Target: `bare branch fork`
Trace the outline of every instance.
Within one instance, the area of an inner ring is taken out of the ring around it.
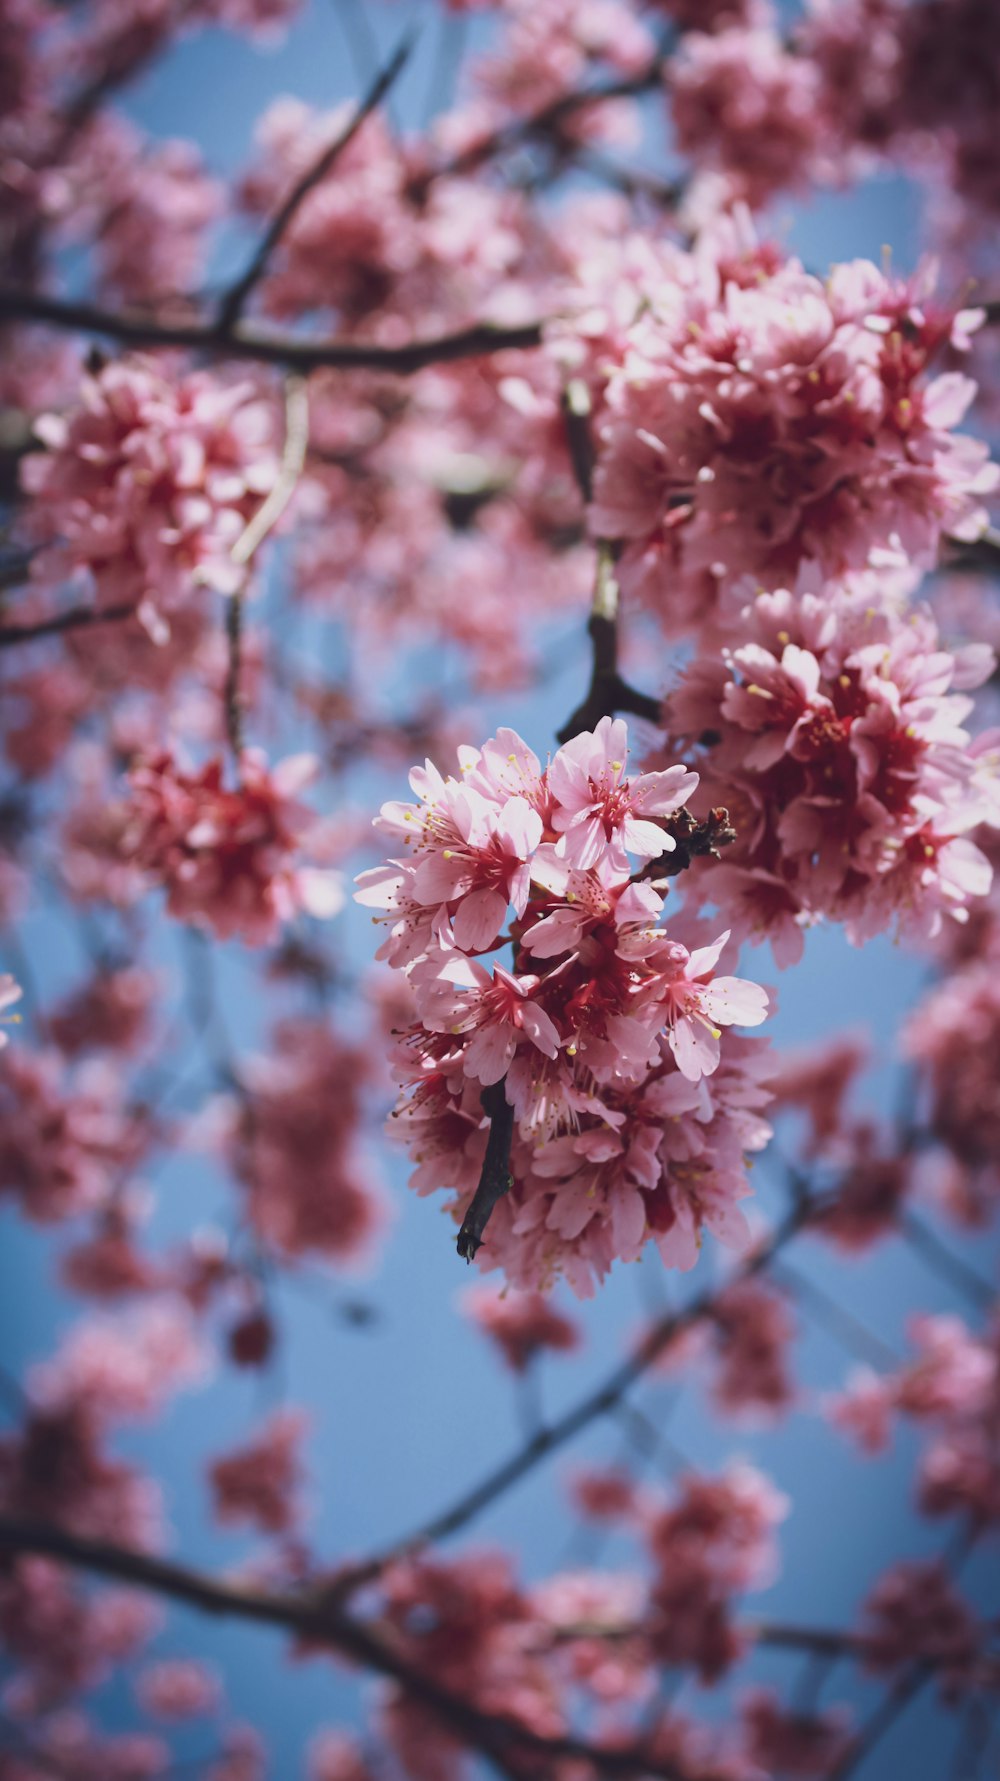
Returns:
[[[396,82],[412,52],[415,36],[410,34],[405,37],[355,109],[347,123],[333,141],[328,144],[301,176],[274,216],[244,272],[224,295],[218,310],[217,327],[222,334],[230,333],[240,317],[251,294],[265,274],[272,255],[305,198],[329,174],[336,162]]]
[[[605,1379],[553,1421],[539,1428],[520,1448],[441,1513],[408,1536],[345,1568],[333,1590],[341,1599],[377,1577],[389,1563],[457,1533],[553,1453],[573,1439],[598,1418],[613,1411],[679,1334],[714,1315],[723,1288],[705,1288],[681,1309],[659,1318],[633,1353],[611,1371]],[[801,1195],[770,1235],[749,1256],[727,1286],[755,1277],[815,1217],[821,1214],[830,1202],[826,1198]]]

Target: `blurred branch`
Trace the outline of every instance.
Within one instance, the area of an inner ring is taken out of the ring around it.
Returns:
[[[229,556],[238,567],[247,565],[292,498],[305,462],[309,435],[309,409],[306,383],[301,377],[291,376],[286,381],[285,402],[285,436],[281,464],[273,487],[232,548]],[[227,738],[238,769],[244,745],[241,682],[244,586],[240,585],[228,599],[226,621],[228,664],[224,692],[224,707]]]
[[[910,1209],[903,1209],[899,1216],[900,1233],[913,1250],[939,1275],[981,1310],[991,1312],[996,1308],[998,1296],[997,1289],[943,1243],[929,1226]]]
[[[979,568],[1000,574],[1000,531],[990,527],[978,538],[969,541],[947,535],[945,542],[952,554],[944,566],[950,568]]]
[[[394,1681],[443,1721],[455,1737],[493,1762],[502,1774],[521,1775],[522,1769],[508,1767],[506,1760],[528,1755],[554,1762],[565,1759],[588,1763],[599,1776],[658,1777],[665,1781],[679,1781],[675,1770],[637,1750],[603,1748],[569,1736],[546,1737],[511,1718],[479,1709],[463,1696],[441,1687],[431,1675],[413,1665],[375,1625],[347,1613],[328,1589],[316,1588],[299,1592],[278,1592],[233,1579],[226,1579],[103,1540],[82,1537],[45,1523],[0,1515],[0,1552],[37,1554],[168,1597],[212,1615],[237,1618],[280,1627],[305,1640],[330,1645],[362,1667]]]
[[[60,614],[32,624],[0,626],[0,650],[72,630],[113,622],[119,622],[135,615],[137,609],[135,603],[124,603],[104,608],[84,607],[71,608]]]
[[[224,714],[226,735],[238,775],[244,747],[243,718],[244,706],[241,691],[243,612],[244,591],[242,586],[227,598],[226,611],[227,667],[223,693]]]
[[[658,1320],[633,1353],[594,1388],[553,1421],[542,1427],[519,1449],[441,1513],[412,1534],[346,1568],[334,1591],[342,1597],[379,1575],[388,1563],[458,1532],[552,1454],[602,1416],[610,1414],[679,1334],[715,1314],[716,1302],[724,1290],[761,1272],[820,1208],[817,1201],[799,1201],[724,1288],[706,1288],[684,1307]]]
[[[591,106],[625,98],[639,97],[660,85],[669,47],[665,45],[642,71],[587,88],[567,92],[550,101],[528,116],[509,120],[445,161],[429,169],[413,182],[414,195],[419,198],[436,178],[461,177],[510,151],[526,144],[554,140],[558,144],[561,123]]]
[[[541,344],[542,322],[530,322],[506,328],[483,323],[403,345],[385,346],[370,342],[312,340],[243,324],[222,331],[216,323],[162,320],[136,310],[112,312],[92,303],[58,298],[24,289],[0,286],[0,319],[27,321],[68,331],[107,337],[134,347],[183,349],[215,357],[254,360],[306,373],[320,368],[380,370],[405,376],[431,364],[450,362],[510,350],[526,350]]]
[[[619,594],[613,546],[604,540],[598,542],[594,593],[588,629],[592,647],[591,683],[585,698],[557,734],[558,741],[565,743],[581,732],[594,729],[602,717],[624,711],[656,724],[661,723],[662,709],[660,700],[631,687],[618,672],[618,628]]]
[[[896,1370],[903,1364],[891,1347],[815,1282],[783,1259],[775,1267],[773,1277],[776,1285],[796,1301],[844,1347],[878,1370]]]
[[[291,376],[287,379],[285,393],[285,436],[281,464],[273,487],[260,507],[233,546],[230,554],[233,561],[240,566],[247,564],[286,508],[296,488],[306,460],[309,438],[309,408],[306,384],[300,377]]]
[[[223,296],[218,310],[217,327],[223,333],[228,333],[239,319],[252,292],[265,275],[272,255],[305,198],[330,172],[368,118],[373,113],[394,84],[412,53],[414,37],[408,34],[402,41],[387,64],[379,73],[347,123],[334,140],[327,145],[300,177],[274,216],[244,272]]]

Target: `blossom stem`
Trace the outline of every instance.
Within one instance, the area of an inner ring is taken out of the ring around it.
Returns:
[[[482,1104],[490,1119],[487,1147],[476,1192],[463,1220],[457,1239],[457,1248],[460,1256],[471,1263],[481,1245],[486,1226],[496,1204],[512,1188],[513,1180],[510,1170],[510,1152],[514,1129],[514,1111],[506,1099],[506,1076],[497,1083],[483,1089],[481,1096]]]

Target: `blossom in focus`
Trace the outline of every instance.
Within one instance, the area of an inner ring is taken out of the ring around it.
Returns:
[[[137,760],[128,775],[132,795],[122,846],[123,853],[166,890],[169,913],[225,938],[238,937],[249,945],[264,945],[276,938],[282,924],[302,912],[325,918],[337,913],[343,900],[339,873],[304,863],[301,853],[326,841],[322,823],[296,796],[315,775],[319,763],[310,755],[288,757],[271,769],[261,751],[245,750],[240,759],[239,783],[232,789],[225,787],[223,762],[215,758],[199,770],[187,771],[168,753]]]
[[[735,1203],[747,1192],[743,1152],[765,1142],[761,1061],[724,1029],[762,1022],[768,1005],[762,989],[716,970],[730,936],[690,947],[659,928],[665,893],[641,868],[676,846],[671,823],[696,788],[696,776],[680,766],[629,776],[626,723],[608,718],[559,749],[545,768],[516,732],[504,729],[481,749],[460,749],[460,778],[444,777],[431,762],[410,774],[420,804],[385,804],[375,826],[403,844],[403,856],[360,876],[358,897],[391,929],[380,953],[410,981],[418,1019],[397,1041],[395,1063],[404,1092],[392,1122],[417,1159],[417,1191],[451,1188],[460,1212],[476,1186],[487,1132],[480,1090],[501,1081],[516,1118],[511,1161],[514,1187],[493,1212],[482,1255],[522,1290],[543,1289],[562,1271],[577,1292],[588,1292],[617,1256],[634,1260],[652,1235],[670,1266],[693,1266],[705,1225],[727,1242],[745,1243],[748,1229]],[[507,918],[515,968],[468,955],[495,946]]]

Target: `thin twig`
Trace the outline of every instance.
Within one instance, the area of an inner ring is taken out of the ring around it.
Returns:
[[[241,566],[247,564],[286,508],[296,488],[306,460],[309,438],[309,410],[307,385],[301,377],[291,376],[286,380],[285,397],[285,435],[281,463],[275,483],[264,501],[233,546],[230,554],[234,563]]]
[[[434,180],[444,177],[462,177],[506,153],[527,143],[558,138],[560,125],[567,119],[590,106],[620,99],[640,96],[655,89],[661,82],[666,52],[660,51],[645,68],[634,75],[621,77],[589,88],[567,92],[550,101],[528,116],[510,120],[428,171],[414,182],[417,195],[421,195]]]
[[[410,34],[405,37],[355,109],[345,126],[308,167],[288,194],[265,231],[259,244],[245,270],[224,295],[218,309],[217,328],[227,334],[238,321],[252,292],[265,275],[272,255],[305,198],[330,172],[339,158],[397,80],[412,52],[415,38]]]
[[[949,1249],[937,1236],[935,1232],[910,1210],[904,1208],[899,1215],[899,1231],[905,1240],[941,1278],[945,1279],[981,1310],[991,1311],[997,1306],[998,1294],[997,1289],[959,1256]]]
[[[348,1567],[335,1588],[344,1596],[376,1576],[393,1560],[453,1535],[465,1527],[510,1488],[601,1416],[609,1414],[680,1333],[713,1315],[717,1298],[724,1289],[706,1288],[681,1309],[658,1320],[632,1354],[612,1370],[606,1378],[552,1422],[540,1429],[533,1437],[442,1512],[409,1535]],[[796,1203],[773,1232],[748,1258],[726,1287],[757,1275],[823,1206],[804,1200]]]
[[[239,567],[248,564],[262,541],[277,522],[293,495],[302,471],[308,447],[309,417],[307,385],[301,377],[291,376],[286,380],[285,435],[281,464],[274,486],[232,547],[231,558]],[[228,663],[224,694],[226,733],[238,772],[244,745],[243,722],[244,705],[241,692],[244,586],[240,586],[228,598],[226,620]]]
[[[892,1348],[815,1282],[782,1259],[774,1269],[773,1276],[776,1286],[783,1288],[797,1301],[848,1350],[880,1370],[897,1370],[902,1363]]]
[[[238,775],[240,771],[244,744],[243,714],[244,708],[241,687],[244,588],[240,587],[226,601],[227,668],[223,696],[226,735]]]

